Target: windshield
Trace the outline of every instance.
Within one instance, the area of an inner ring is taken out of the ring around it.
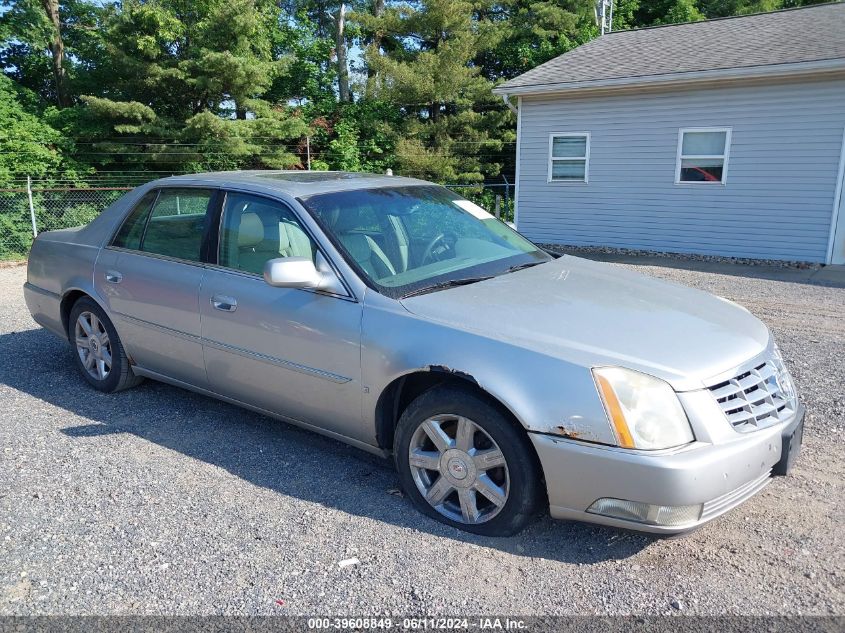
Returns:
[[[365,189],[314,195],[301,201],[347,258],[369,284],[383,294],[396,298],[449,286],[450,282],[459,283],[506,273],[512,268],[550,261],[550,256],[478,206],[443,187],[431,185]]]

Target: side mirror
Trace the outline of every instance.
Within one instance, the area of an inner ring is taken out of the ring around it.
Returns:
[[[316,265],[309,257],[290,257],[271,259],[265,263],[263,276],[266,283],[274,287],[316,289],[339,295],[348,295],[347,291],[329,263],[319,250],[316,256]]]
[[[304,257],[286,257],[268,260],[265,264],[263,275],[265,282],[273,287],[292,288],[319,288],[321,283],[321,275],[310,258]]]

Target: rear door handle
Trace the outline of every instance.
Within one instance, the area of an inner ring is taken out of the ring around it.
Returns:
[[[222,311],[233,312],[237,309],[237,300],[232,297],[221,295],[215,295],[211,297],[211,303],[214,308]]]
[[[116,284],[122,282],[123,276],[119,271],[110,270],[105,273],[105,278],[107,282]]]

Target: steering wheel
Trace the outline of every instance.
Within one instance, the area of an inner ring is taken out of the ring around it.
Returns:
[[[424,251],[421,261],[421,265],[425,265],[431,260],[433,260],[434,252],[435,247],[442,242],[447,250],[449,247],[445,239],[446,238],[445,234],[441,232],[434,236],[428,243]]]

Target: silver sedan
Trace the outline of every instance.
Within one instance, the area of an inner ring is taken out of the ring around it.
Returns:
[[[769,329],[742,307],[709,294],[574,257],[549,255],[471,202],[442,187],[414,179],[346,173],[242,172],[175,177],[152,182],[127,194],[85,227],[40,234],[30,252],[25,297],[35,321],[71,342],[80,373],[95,389],[113,393],[151,377],[297,424],[393,459],[408,497],[423,513],[459,528],[487,535],[514,534],[547,507],[552,516],[662,533],[687,532],[740,504],[765,486],[772,475],[787,473],[800,448],[804,413]]]

